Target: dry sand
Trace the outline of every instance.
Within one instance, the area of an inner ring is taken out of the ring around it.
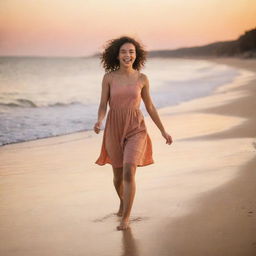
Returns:
[[[227,59],[209,59],[212,61],[242,69],[243,75],[233,83],[220,88],[210,96],[184,103],[177,106],[161,109],[159,113],[167,131],[173,136],[174,142],[172,146],[167,145],[151,119],[145,118],[149,133],[152,139],[155,164],[137,168],[136,181],[137,189],[131,216],[131,228],[125,231],[116,231],[120,219],[113,214],[118,208],[118,198],[114,189],[111,165],[99,166],[94,163],[99,153],[103,133],[85,132],[28,142],[2,146],[0,152],[1,195],[0,200],[0,254],[6,256],[19,255],[71,255],[104,255],[162,256],[166,255],[213,256],[256,256],[256,188],[255,157],[256,139],[255,111],[256,79],[256,60]]]

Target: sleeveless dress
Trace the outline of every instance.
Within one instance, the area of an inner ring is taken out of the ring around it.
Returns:
[[[112,82],[110,86],[109,110],[107,116],[103,136],[101,151],[99,156],[95,163],[99,165],[111,164],[115,168],[123,167],[124,163],[131,163],[137,166],[145,166],[154,163],[152,156],[152,145],[150,137],[149,137],[145,123],[143,114],[140,109],[142,84],[138,79],[136,83],[131,85],[122,85]]]

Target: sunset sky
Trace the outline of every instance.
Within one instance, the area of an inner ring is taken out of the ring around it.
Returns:
[[[123,1],[117,0],[12,0],[0,0],[0,55],[29,55],[52,56],[81,56],[90,55],[100,51],[107,40],[123,35],[133,36],[144,44],[147,50],[170,49],[187,46],[196,46],[218,41],[235,39],[245,31],[256,27],[256,0],[250,0],[129,0]]]

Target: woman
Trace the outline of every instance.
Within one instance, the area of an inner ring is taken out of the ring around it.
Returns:
[[[129,228],[129,218],[136,190],[135,181],[135,174],[137,166],[144,166],[155,163],[152,157],[152,147],[151,140],[148,134],[143,115],[140,109],[141,98],[143,99],[146,109],[152,119],[169,145],[172,143],[172,138],[165,130],[150,96],[148,79],[146,75],[140,72],[146,60],[146,52],[138,41],[126,35],[116,39],[110,40],[100,58],[106,72],[103,76],[101,98],[98,113],[98,119],[94,126],[94,131],[98,134],[105,116],[108,102],[109,102],[110,109],[108,113],[104,131],[100,156],[95,163],[101,165],[108,163],[112,165],[113,172],[114,176],[113,180],[115,188],[120,199],[120,206],[117,215],[122,217],[120,225],[116,226],[118,230],[123,230]]]

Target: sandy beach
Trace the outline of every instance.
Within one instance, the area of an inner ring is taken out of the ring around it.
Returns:
[[[212,58],[207,60],[241,69],[242,75],[232,83],[220,87],[211,95],[159,110],[159,114],[166,129],[174,138],[173,146],[167,145],[158,129],[149,117],[144,118],[153,144],[154,165],[137,168],[136,179],[136,193],[131,216],[130,229],[123,231],[116,231],[120,218],[114,215],[118,208],[118,198],[114,189],[112,169],[110,165],[100,166],[94,163],[99,155],[103,133],[97,134],[91,131],[8,145],[0,147],[0,163],[1,185],[0,210],[0,254],[5,256],[66,255],[100,255],[164,256],[169,255],[186,256],[256,256],[256,188],[255,184],[256,176],[255,170],[256,166],[256,117],[255,113],[256,103],[256,60],[225,58]]]

